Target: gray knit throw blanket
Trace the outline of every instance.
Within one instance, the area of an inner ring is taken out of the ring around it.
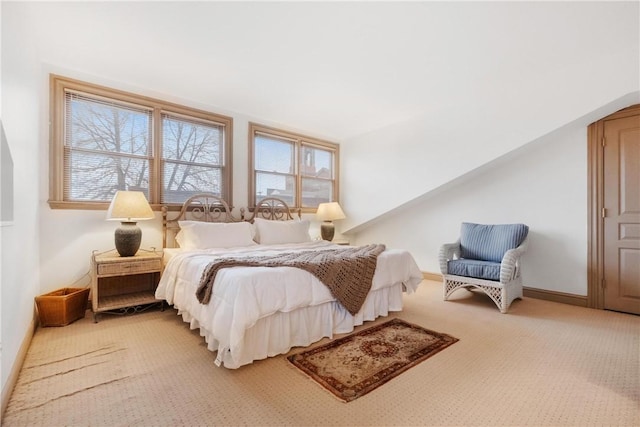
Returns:
[[[366,246],[330,249],[326,250],[295,252],[288,252],[276,255],[266,256],[222,258],[209,263],[203,272],[196,295],[201,304],[207,304],[210,300],[216,275],[219,269],[233,267],[280,267],[284,266],[302,269],[314,275],[329,288],[333,296],[353,315],[359,311],[371,287],[376,267],[378,255],[385,250],[385,245],[374,244]]]

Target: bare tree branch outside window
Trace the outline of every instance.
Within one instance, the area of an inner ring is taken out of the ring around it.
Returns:
[[[208,192],[218,195],[222,195],[222,180],[224,128],[215,124],[193,122],[168,115],[162,115],[162,121],[163,137],[162,141],[163,153],[163,172],[162,185],[164,202],[175,203],[181,203],[193,194]]]
[[[153,156],[152,143],[153,121],[152,110],[131,107],[75,94],[67,94],[67,134],[65,152],[67,159],[67,193],[71,200],[110,201],[117,190],[135,190],[144,192],[149,199],[150,173]],[[224,126],[211,123],[189,120],[167,114],[162,114],[162,164],[161,181],[162,203],[181,203],[194,194],[206,192],[222,195],[222,170],[224,166]]]
[[[118,190],[134,190],[143,192],[154,209],[158,209],[158,205],[168,205],[169,209],[176,209],[187,199],[197,193],[214,193],[232,205],[232,177],[231,173],[233,121],[230,117],[160,99],[50,74],[51,103],[50,116],[49,203],[52,209],[104,209]]]
[[[150,159],[151,155],[150,138],[152,126],[151,119],[151,112],[143,109],[135,109],[76,95],[68,95],[67,104],[67,125],[66,154],[68,158],[67,181],[69,198],[75,200],[109,201],[118,190],[136,190],[145,192],[148,198]]]

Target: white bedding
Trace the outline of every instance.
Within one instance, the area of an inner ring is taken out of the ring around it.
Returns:
[[[234,369],[253,361],[289,351],[292,346],[305,346],[335,333],[349,332],[364,321],[402,309],[402,290],[413,293],[422,279],[422,275],[411,255],[407,251],[387,249],[379,256],[371,290],[360,312],[353,317],[333,297],[326,286],[310,273],[300,269],[288,267],[237,267],[221,269],[215,279],[211,301],[203,306],[195,296],[202,272],[212,258],[231,255],[235,257],[274,254],[280,251],[304,251],[337,246],[324,241],[306,243],[279,245],[261,245],[244,248],[185,251],[173,251],[166,257],[167,263],[156,292],[156,297],[174,305],[185,322],[189,322],[192,329],[199,328],[211,351],[217,351],[216,364]]]

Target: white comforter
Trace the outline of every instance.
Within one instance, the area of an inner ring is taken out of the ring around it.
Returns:
[[[214,257],[229,256],[237,257],[275,254],[282,251],[305,251],[336,246],[324,241],[310,243],[266,246],[259,245],[232,249],[214,249],[194,251],[180,251],[169,259],[156,292],[156,297],[174,305],[185,321],[190,322],[192,327],[206,328],[207,333],[200,333],[208,339],[209,349],[218,351],[217,364],[224,360],[225,368],[238,368],[240,363],[246,363],[246,357],[240,357],[243,351],[245,332],[263,318],[279,312],[290,312],[302,308],[335,301],[328,288],[313,275],[303,270],[290,267],[237,267],[221,269],[215,279],[211,300],[207,305],[200,304],[195,295],[203,269]],[[413,258],[407,251],[388,249],[378,257],[376,270],[370,292],[402,283],[408,293],[414,292],[423,277]],[[231,357],[223,357],[224,352],[229,352]],[[217,341],[211,343],[211,337]]]

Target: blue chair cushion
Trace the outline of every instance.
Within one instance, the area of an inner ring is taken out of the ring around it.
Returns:
[[[497,281],[500,279],[500,263],[485,261],[466,259],[459,259],[448,261],[448,274]]]
[[[528,233],[528,226],[524,224],[505,224],[489,225],[469,223],[462,223],[460,239],[460,258],[495,262],[500,263],[507,250],[516,248],[524,241]]]

